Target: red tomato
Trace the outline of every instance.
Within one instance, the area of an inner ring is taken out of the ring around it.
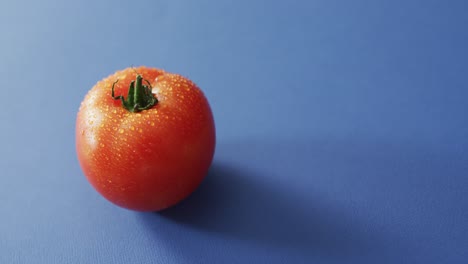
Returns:
[[[122,207],[139,211],[158,211],[176,204],[194,191],[204,178],[212,161],[215,147],[215,130],[213,116],[208,102],[201,90],[191,81],[179,75],[168,73],[160,69],[141,67],[119,71],[99,82],[89,91],[81,105],[76,119],[76,144],[78,159],[85,175],[94,188],[111,202]]]

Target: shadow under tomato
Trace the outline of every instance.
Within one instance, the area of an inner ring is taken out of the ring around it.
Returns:
[[[333,211],[327,202],[320,199],[303,201],[293,193],[289,193],[285,186],[278,186],[268,181],[264,181],[265,177],[244,169],[235,168],[224,163],[216,162],[212,166],[207,177],[200,187],[186,200],[175,206],[158,213],[152,213],[157,217],[163,217],[180,224],[204,232],[215,233],[232,238],[278,248],[288,248],[299,251],[303,254],[317,253],[335,255],[356,253],[356,244],[361,250],[369,240],[354,223],[338,212]]]

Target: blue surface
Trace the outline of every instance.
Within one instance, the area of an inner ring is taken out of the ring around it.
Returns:
[[[0,149],[0,263],[466,263],[468,256],[468,30],[467,1],[173,1],[46,1],[1,1],[0,6],[0,70],[2,106],[1,112]],[[177,206],[162,213],[138,213],[116,207],[100,197],[88,183],[80,170],[75,153],[74,130],[76,112],[86,92],[101,78],[133,64],[159,67],[188,76],[202,88],[211,103],[217,127],[217,147],[213,165],[206,180],[192,196]]]

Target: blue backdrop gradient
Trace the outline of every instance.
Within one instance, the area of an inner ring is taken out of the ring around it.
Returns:
[[[468,256],[468,15],[468,1],[406,0],[347,1],[329,0],[299,1],[109,1],[24,1],[0,1],[0,78],[1,82],[0,177],[0,263],[466,263]],[[79,105],[87,91],[99,80],[115,71],[132,66],[144,65],[158,67],[187,76],[200,86],[211,103],[217,129],[217,146],[213,165],[205,181],[193,195],[177,206],[162,213],[139,213],[119,208],[104,200],[87,182],[78,164],[75,152],[75,120]]]

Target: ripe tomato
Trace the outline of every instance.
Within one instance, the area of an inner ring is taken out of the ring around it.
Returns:
[[[79,109],[76,122],[76,148],[79,161],[85,175],[94,188],[111,202],[122,207],[139,211],[158,211],[176,204],[194,191],[204,178],[212,161],[215,147],[215,130],[213,116],[208,102],[201,90],[191,81],[179,75],[168,73],[160,69],[141,67],[119,71],[97,83],[87,94]]]

